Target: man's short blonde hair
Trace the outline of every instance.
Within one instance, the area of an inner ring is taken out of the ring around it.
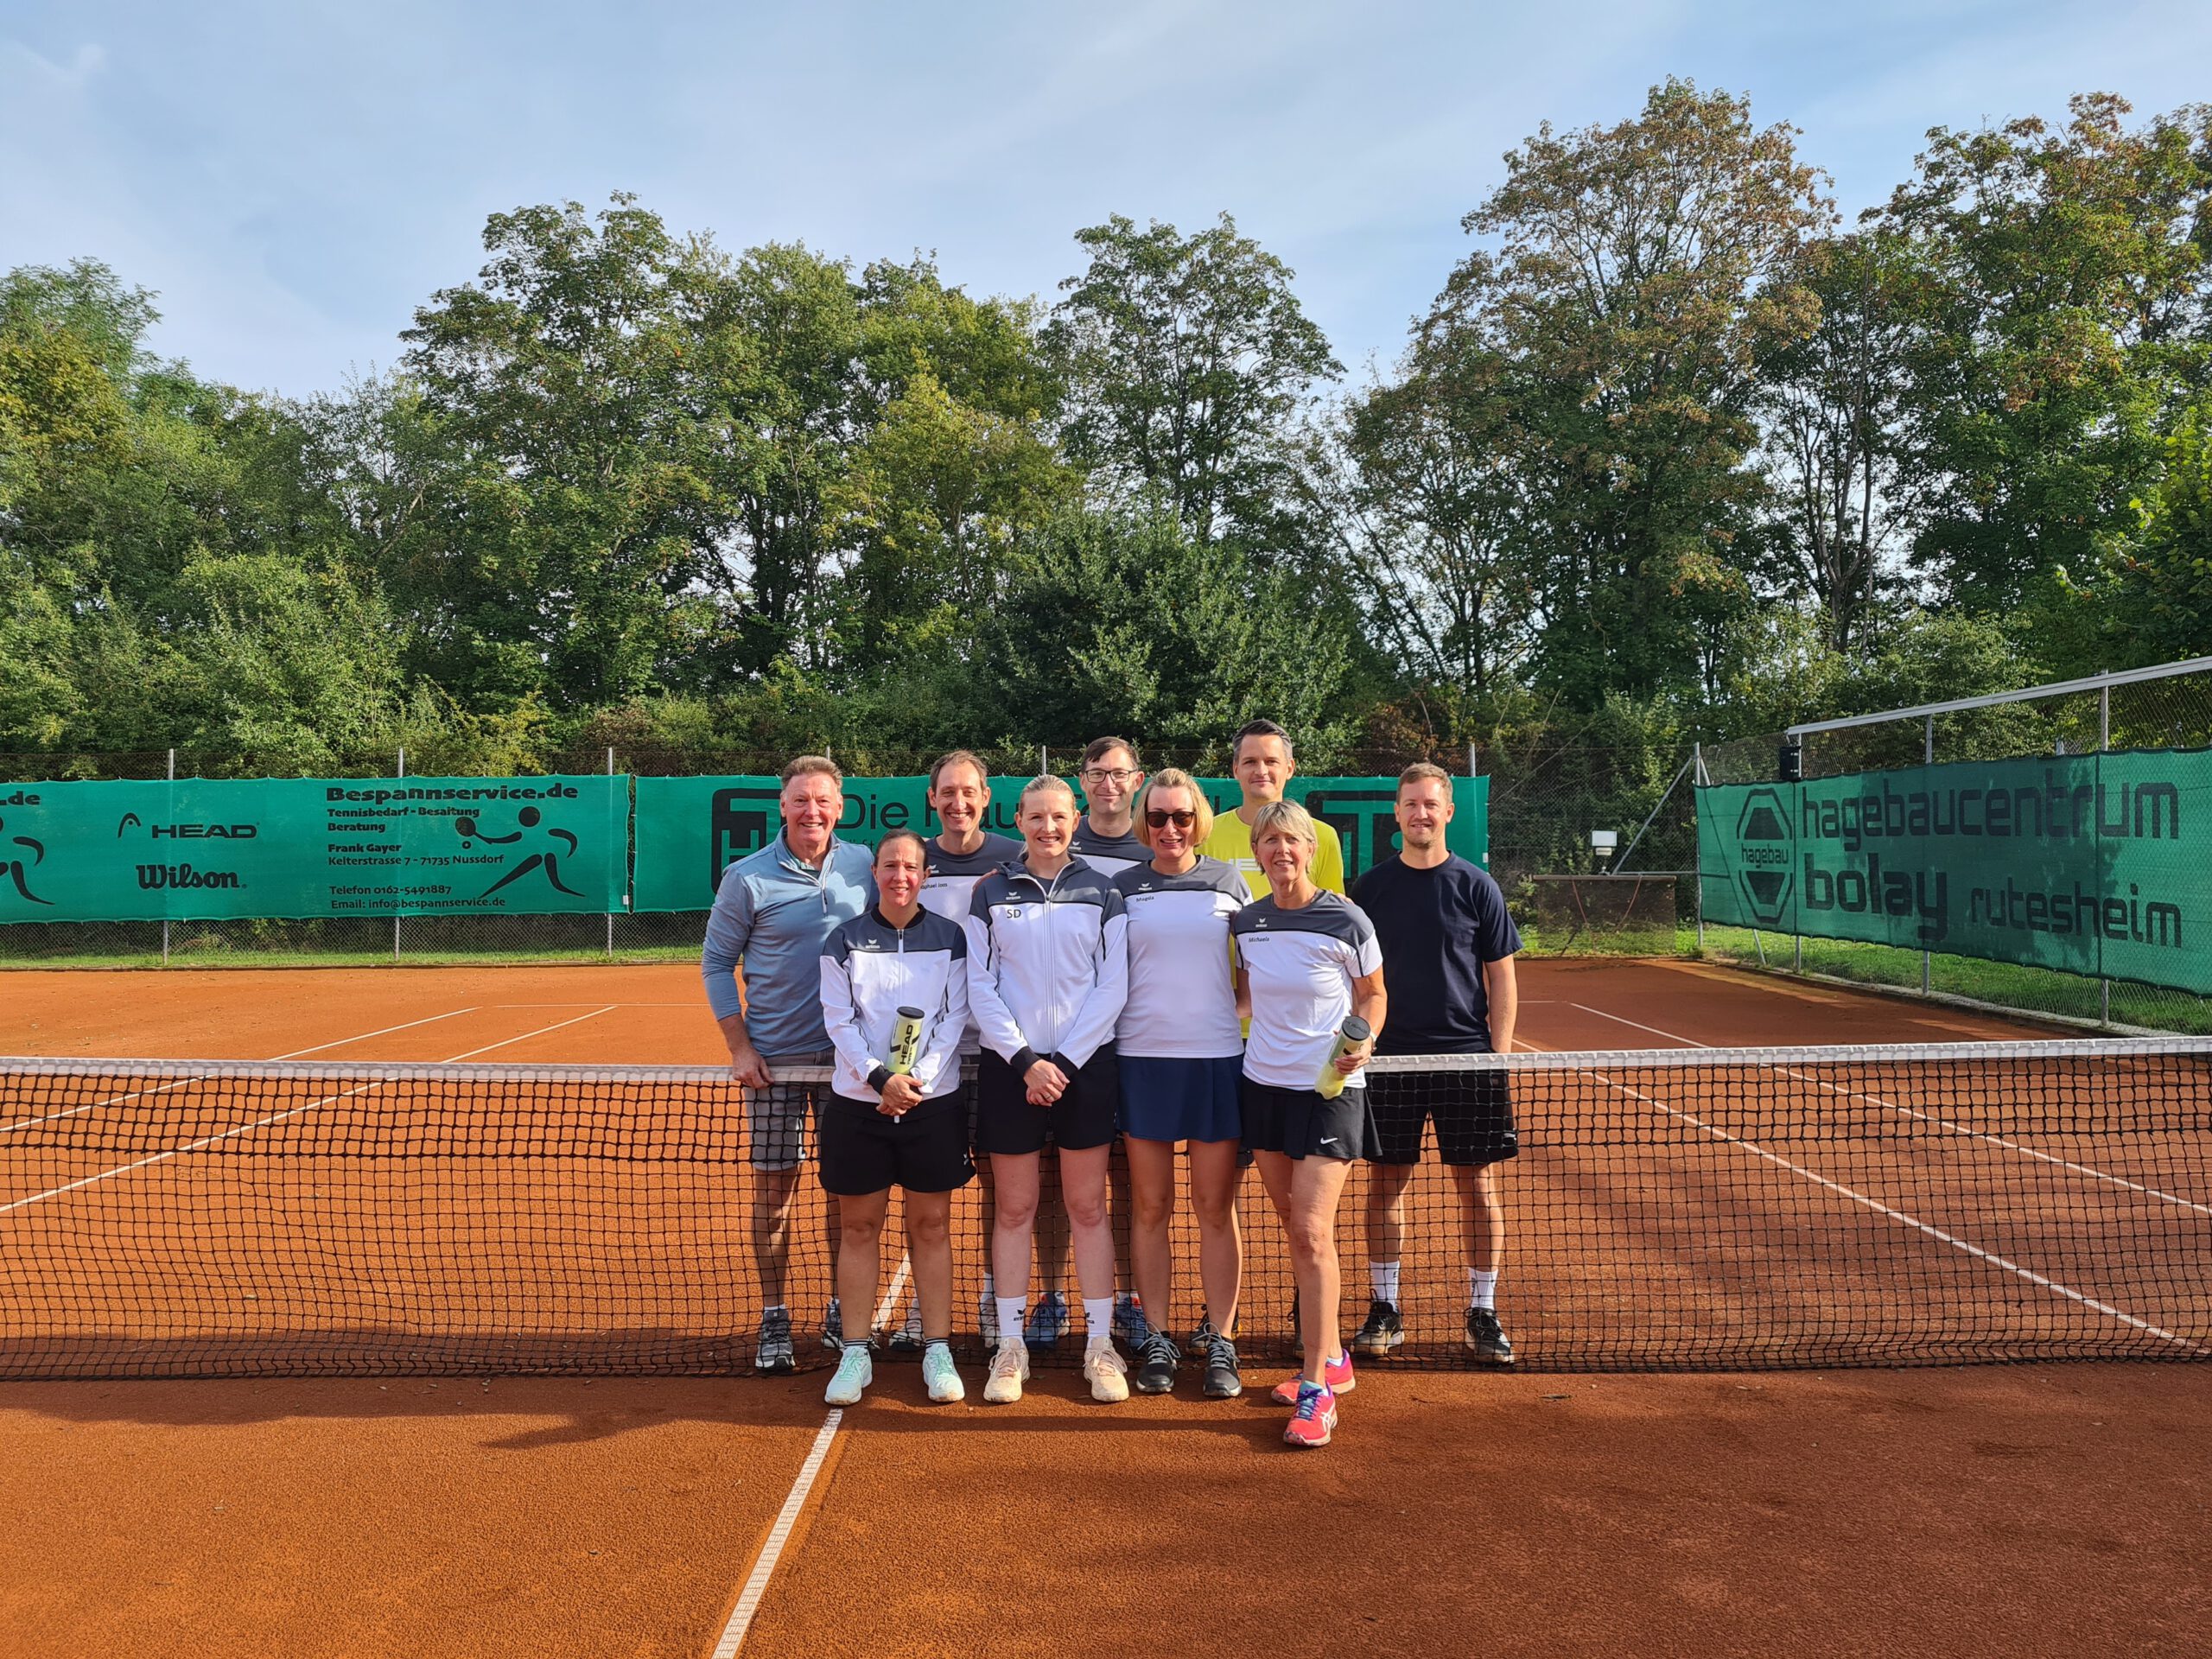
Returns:
[[[841,791],[843,776],[841,769],[832,759],[823,755],[803,754],[793,759],[784,767],[781,775],[781,785],[786,788],[795,779],[801,777],[816,775],[828,777]]]
[[[1141,843],[1148,848],[1154,845],[1151,830],[1144,817],[1154,791],[1178,788],[1187,790],[1192,800],[1195,815],[1192,834],[1194,849],[1202,848],[1211,834],[1215,815],[1208,799],[1195,780],[1180,768],[1166,767],[1153,774],[1137,797],[1134,810],[1135,832]]]
[[[1426,761],[1411,764],[1402,772],[1397,780],[1396,791],[1401,797],[1408,785],[1427,781],[1439,781],[1446,784],[1448,791],[1452,782],[1452,774],[1438,765]]]
[[[1303,806],[1287,799],[1265,804],[1258,810],[1251,825],[1251,842],[1255,852],[1262,840],[1268,834],[1288,834],[1306,842],[1309,847],[1318,848],[1318,833],[1313,819]]]

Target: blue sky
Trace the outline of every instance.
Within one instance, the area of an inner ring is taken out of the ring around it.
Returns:
[[[1859,3],[1296,4],[962,5],[579,3],[150,3],[0,0],[0,268],[92,255],[162,296],[156,348],[231,383],[305,396],[395,360],[397,333],[431,291],[474,275],[487,213],[628,189],[680,230],[710,230],[726,247],[787,239],[858,259],[934,250],[948,278],[977,292],[1050,296],[1077,264],[1071,232],[1115,212],[1194,227],[1223,210],[1296,270],[1298,292],[1354,374],[1389,358],[1466,243],[1458,221],[1502,176],[1501,155],[1546,119],[1562,128],[1624,118],[1669,73],[1750,94],[1759,122],[1790,121],[1848,213],[1880,200],[1908,170],[1927,127],[2063,111],[2071,92],[2116,90],[2145,115],[2212,96],[2212,6],[2196,0],[2091,4],[1870,0]]]

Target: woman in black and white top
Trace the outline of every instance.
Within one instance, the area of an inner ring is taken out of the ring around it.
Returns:
[[[1177,768],[1157,772],[1142,788],[1135,813],[1135,833],[1152,856],[1114,878],[1127,908],[1129,990],[1116,1030],[1122,1129],[1130,1178],[1132,1275],[1151,1325],[1136,1367],[1135,1387],[1145,1394],[1171,1391],[1181,1351],[1168,1334],[1173,1268],[1169,1224],[1176,1200],[1176,1147],[1187,1145],[1206,1315],[1195,1339],[1208,1397],[1233,1398],[1243,1391],[1237,1357],[1227,1333],[1234,1330],[1243,1262],[1236,1214],[1241,1152],[1240,1077],[1243,1044],[1230,942],[1230,922],[1250,900],[1245,882],[1232,865],[1198,854],[1211,828],[1212,810],[1194,779]]]
[[[836,1268],[840,1304],[862,1319],[877,1303],[880,1241],[892,1185],[904,1188],[909,1255],[918,1292],[925,1344],[923,1374],[932,1401],[956,1402],[965,1396],[950,1349],[953,1274],[949,1230],[951,1194],[971,1179],[959,1050],[969,1015],[965,931],[919,904],[928,855],[921,836],[899,829],[884,836],[873,859],[878,903],[832,933],[821,961],[821,996],[825,1026],[835,1051],[833,1095],[818,1114],[819,1173],[823,1187],[838,1198],[840,1253]],[[861,1339],[848,1342],[824,1398],[834,1405],[855,1405],[872,1380],[871,1344],[863,1327]],[[902,1008],[919,1014],[919,1028],[901,1033]]]
[[[991,1160],[995,1202],[992,1247],[999,1338],[983,1398],[993,1404],[1019,1400],[1029,1365],[1022,1333],[1043,1149],[1049,1141],[1055,1149],[1088,1327],[1083,1371],[1096,1400],[1127,1399],[1126,1366],[1110,1338],[1116,1262],[1107,1203],[1108,1165],[1118,1102],[1113,1033],[1128,991],[1123,899],[1110,882],[1068,850],[1077,816],[1072,791],[1063,779],[1039,776],[1025,786],[1017,812],[1025,854],[977,882],[966,920],[969,1001],[984,1051],[978,1060],[976,1148]]]
[[[1317,839],[1313,820],[1300,805],[1281,800],[1262,806],[1250,828],[1255,857],[1271,893],[1239,912],[1230,924],[1252,1018],[1243,1061],[1244,1137],[1288,1239],[1300,1299],[1303,1370],[1274,1390],[1275,1400],[1296,1408],[1284,1436],[1293,1446],[1325,1446],[1336,1423],[1336,1394],[1351,1391],[1354,1379],[1338,1325],[1340,1276],[1334,1231],[1337,1206],[1352,1160],[1364,1155],[1370,1136],[1361,1076],[1387,1012],[1380,954],[1373,926],[1358,908],[1316,886],[1310,875]],[[1368,1025],[1369,1036],[1332,1059],[1344,1020],[1355,1014]],[[1340,1091],[1320,1092],[1325,1068],[1343,1079]]]

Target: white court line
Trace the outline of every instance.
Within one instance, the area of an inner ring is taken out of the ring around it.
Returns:
[[[2212,1207],[2093,1166],[2056,1156],[2031,1146],[1888,1100],[1875,1095],[1836,1085],[1785,1065],[1766,1068],[1844,1097],[1859,1099],[1959,1135],[2005,1149],[2210,1217]],[[1714,1046],[1583,1005],[1572,1004],[1581,1011],[1635,1027],[1694,1048],[1709,1049]]]
[[[134,1091],[80,1104],[65,1110],[0,1125],[0,1135],[52,1122],[56,1122],[96,1109],[145,1098],[207,1080],[203,1077],[177,1078],[155,1088]],[[478,1011],[474,1007],[460,1008],[268,1058],[279,1061],[295,1058]]]
[[[1730,1145],[1798,1175],[1894,1221],[2018,1276],[2033,1284],[2200,1356],[2212,1353],[2204,1346],[1947,1232],[1721,1129],[1592,1069],[1587,1073],[1613,1090],[1636,1098]]]
[[[1,1205],[0,1215],[5,1215],[51,1198],[60,1196],[288,1120],[328,1103],[385,1086],[382,1081],[372,1081],[116,1167]],[[612,1011],[613,1004],[594,1012],[454,1056],[435,1064],[451,1064]]]
[[[884,1295],[878,1304],[869,1329],[871,1333],[875,1330],[887,1328],[899,1296],[908,1280],[911,1271],[911,1252],[902,1252],[901,1261]]]
[[[745,1583],[731,1616],[712,1652],[711,1659],[734,1659],[740,1650],[772,1577],[822,1468],[842,1421],[842,1408],[830,1409]]]

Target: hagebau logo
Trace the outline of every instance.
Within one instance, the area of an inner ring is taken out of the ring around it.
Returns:
[[[1743,805],[1737,828],[1740,866],[1738,880],[1746,901],[1757,919],[1771,926],[1783,922],[1789,908],[1793,883],[1791,867],[1794,838],[1788,804],[1780,791],[1764,787],[1752,791]]]

